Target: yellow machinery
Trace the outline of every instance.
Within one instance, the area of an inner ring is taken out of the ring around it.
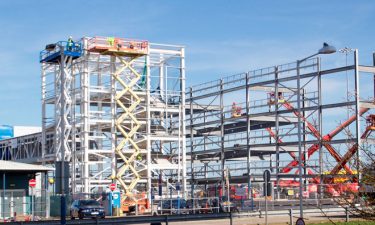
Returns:
[[[142,74],[133,67],[134,62],[141,57],[145,57],[148,53],[148,41],[138,41],[112,37],[93,37],[88,44],[88,51],[111,56],[111,67],[117,66],[111,73],[112,76],[115,80],[115,91],[114,96],[117,108],[115,118],[115,124],[116,132],[121,138],[116,137],[117,140],[115,149],[118,166],[117,171],[113,175],[121,186],[125,193],[124,198],[131,196],[140,179],[140,175],[135,166],[140,157],[141,150],[134,137],[141,125],[136,115],[136,111],[141,103],[141,99],[137,93],[137,83],[142,78]],[[130,178],[128,182],[123,181],[124,174]]]

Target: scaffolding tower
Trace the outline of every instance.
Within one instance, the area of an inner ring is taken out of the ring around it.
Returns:
[[[40,60],[42,67],[42,111],[43,115],[42,128],[42,151],[44,164],[62,160],[69,162],[71,174],[70,179],[70,186],[72,193],[90,193],[104,191],[113,181],[128,196],[145,192],[150,200],[153,188],[160,187],[165,194],[171,189],[179,195],[186,192],[186,161],[184,96],[185,80],[184,47],[151,43],[144,41],[112,37],[85,37],[72,44],[61,42],[48,46],[41,53]]]

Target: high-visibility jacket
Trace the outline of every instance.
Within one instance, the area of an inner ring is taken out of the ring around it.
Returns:
[[[107,43],[111,46],[115,45],[114,44],[115,38],[113,37],[108,37],[107,39]]]
[[[73,46],[73,41],[70,37],[68,40],[68,46],[71,47]]]

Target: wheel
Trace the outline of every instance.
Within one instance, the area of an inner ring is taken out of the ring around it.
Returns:
[[[82,213],[79,213],[78,216],[80,220],[81,218],[81,221],[84,217]]]
[[[70,211],[70,216],[71,220],[74,220],[76,218],[73,216],[73,212],[71,211]]]
[[[102,216],[101,219],[105,219],[105,216]]]

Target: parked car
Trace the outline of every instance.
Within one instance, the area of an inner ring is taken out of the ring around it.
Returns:
[[[82,219],[86,217],[94,218],[98,217],[103,218],[105,218],[105,214],[104,207],[100,205],[99,201],[93,200],[75,200],[72,204],[70,208],[70,216],[72,220],[76,218]]]
[[[199,200],[199,213],[211,213],[218,212],[218,203],[216,199],[201,199],[203,200]]]
[[[230,212],[240,213],[239,212],[239,210],[237,206],[232,202],[225,201],[227,202],[220,203],[220,212],[229,212],[229,208],[230,208]]]
[[[198,202],[191,199],[189,200],[187,200],[186,203],[186,209],[189,211],[186,211],[190,214],[198,214],[199,212]]]
[[[186,210],[187,206],[186,200],[182,199],[179,199],[180,203],[179,208],[178,205],[178,199],[174,199],[170,200],[166,200],[158,203],[157,212],[159,214],[176,214],[180,213],[181,214],[185,214],[189,212]],[[180,212],[178,212],[178,207],[180,210]]]
[[[204,213],[213,213],[213,205],[211,201],[207,199],[197,199],[193,200],[189,200],[187,206],[188,210],[189,208],[189,213],[193,214]]]

